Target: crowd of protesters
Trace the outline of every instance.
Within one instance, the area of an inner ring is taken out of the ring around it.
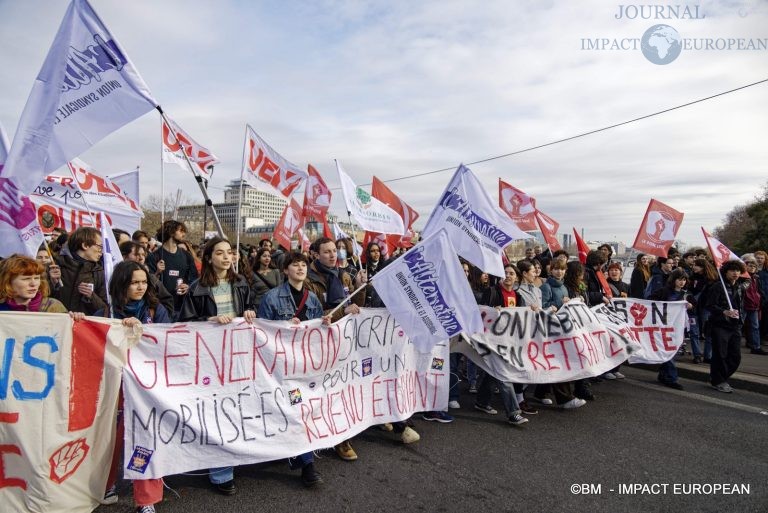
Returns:
[[[326,324],[360,311],[360,307],[386,307],[368,280],[399,255],[385,255],[379,243],[369,243],[359,259],[351,239],[318,238],[306,253],[294,252],[263,239],[257,247],[233,248],[228,240],[216,236],[201,247],[189,243],[184,223],[168,219],[154,237],[143,231],[114,233],[124,260],[115,267],[110,283],[105,283],[102,236],[98,229],[84,226],[69,234],[57,230],[50,243],[39,250],[36,259],[15,255],[0,262],[0,311],[69,313],[76,322],[88,315],[114,317],[127,326],[178,321],[229,323],[240,316],[250,323],[257,318],[294,322],[322,318]],[[523,307],[554,312],[577,297],[590,306],[609,303],[611,299],[624,297],[687,302],[687,337],[693,364],[710,364],[710,384],[720,392],[733,392],[727,380],[740,365],[742,334],[753,354],[767,355],[760,345],[768,334],[768,255],[762,250],[722,264],[719,274],[703,250],[681,254],[674,249],[665,257],[638,256],[627,284],[622,263],[613,259],[610,245],[588,252],[584,265],[565,251],[542,252],[540,246],[527,247],[524,259],[505,263],[503,279],[492,277],[462,260],[462,265],[478,305],[494,307]],[[449,409],[461,409],[458,382],[464,377],[476,409],[488,415],[498,415],[491,401],[498,392],[509,424],[520,426],[539,412],[534,404],[576,409],[594,400],[593,383],[623,379],[619,366],[595,378],[545,385],[525,385],[503,382],[486,373],[458,353],[452,353]],[[138,513],[153,513],[163,494],[163,479],[134,481],[134,502]],[[290,469],[300,470],[303,484],[312,487],[323,481],[311,452],[288,459]],[[214,491],[228,496],[236,493],[233,467],[212,468],[207,472]],[[379,427],[398,436],[407,445],[421,439],[411,419]],[[117,463],[122,447],[118,441],[103,503],[116,503]],[[680,389],[674,359],[660,366],[658,380],[665,386]],[[350,439],[334,447],[336,454],[345,462],[358,459]],[[449,423],[455,419],[445,410],[422,413],[423,420]],[[688,350],[684,344],[677,358],[685,358]]]

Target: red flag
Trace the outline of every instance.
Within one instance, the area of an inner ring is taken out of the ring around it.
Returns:
[[[282,214],[278,222],[275,227],[274,238],[280,245],[287,249],[291,249],[291,240],[294,234],[303,226],[302,207],[292,197],[290,203],[286,205]]]
[[[720,268],[724,262],[731,260],[743,261],[721,242],[710,234],[702,227],[702,231],[704,235],[706,242],[713,259],[716,268]]]
[[[308,176],[305,191],[302,215],[305,221],[310,217],[323,222],[323,232],[326,237],[332,238],[331,231],[327,223],[327,212],[330,206],[332,194],[317,170],[310,164],[308,167]]]
[[[590,250],[589,248],[583,240],[579,235],[575,228],[573,228],[573,231],[577,247],[578,254],[579,260],[582,264],[586,264],[586,257]]]
[[[364,237],[363,244],[364,252],[365,254],[365,248],[367,248],[368,244],[372,242],[378,244],[381,251],[381,258],[388,259],[394,250],[394,246],[391,247],[389,241],[389,236],[385,236],[384,234],[366,231]],[[364,263],[367,255],[364,254],[362,260]]]
[[[557,231],[560,225],[555,220],[538,210],[535,210],[535,219],[542,234],[551,252],[553,252],[561,249],[561,246],[557,239]]]
[[[412,246],[413,233],[411,230],[413,223],[418,219],[419,214],[386,186],[381,180],[374,176],[372,183],[372,190],[371,195],[391,208],[401,216],[405,230],[404,235],[387,235],[387,244],[391,253],[396,247],[408,247]]]
[[[669,249],[672,245],[683,219],[684,214],[654,199],[650,199],[644,218],[632,247],[642,252],[666,258]]]
[[[308,251],[310,247],[311,244],[309,239],[306,234],[302,228],[300,228],[297,230],[299,237],[301,251]]]
[[[535,217],[536,210],[535,199],[522,191],[510,185],[499,179],[499,206],[516,224],[521,231],[533,231],[537,230],[537,221]]]

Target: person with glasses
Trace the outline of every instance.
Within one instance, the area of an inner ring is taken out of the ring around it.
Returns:
[[[742,257],[749,275],[749,287],[746,289],[744,298],[745,320],[747,327],[747,342],[751,350],[751,354],[764,355],[768,353],[761,348],[760,325],[760,315],[761,301],[764,294],[762,287],[761,281],[758,275],[758,265],[754,254],[749,253]]]
[[[61,271],[61,278],[51,286],[51,297],[61,301],[68,310],[74,312],[82,312],[88,315],[92,315],[97,311],[104,308],[107,303],[107,290],[102,259],[103,249],[101,233],[98,229],[91,227],[80,227],[69,236],[67,243],[55,260]]]

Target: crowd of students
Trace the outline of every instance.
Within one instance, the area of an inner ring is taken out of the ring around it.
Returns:
[[[0,311],[67,312],[78,322],[86,315],[113,317],[127,326],[177,321],[229,323],[239,316],[251,323],[256,318],[294,322],[322,318],[326,324],[366,307],[386,307],[368,280],[389,263],[378,243],[368,243],[361,261],[354,255],[352,239],[316,239],[307,253],[292,252],[264,240],[256,247],[243,247],[236,251],[226,239],[215,237],[199,248],[186,241],[186,226],[180,222],[168,219],[157,233],[158,244],[143,230],[132,234],[114,230],[124,261],[116,266],[109,284],[105,282],[101,231],[83,226],[70,234],[59,232],[48,246],[40,248],[36,259],[15,255],[0,262]],[[688,302],[688,333],[694,363],[710,363],[711,384],[723,393],[732,391],[726,380],[739,366],[742,327],[754,354],[765,354],[760,344],[768,332],[768,255],[762,251],[742,257],[747,266],[738,261],[726,262],[721,269],[722,280],[704,252],[680,254],[673,251],[654,262],[646,255],[638,255],[629,284],[623,281],[624,268],[612,258],[610,245],[588,253],[584,266],[565,251],[542,253],[538,246],[527,248],[525,259],[505,264],[505,278],[494,278],[465,262],[461,262],[478,305],[555,310],[576,297],[591,305],[607,304],[613,296]],[[591,386],[594,381],[623,379],[619,367],[591,380],[532,386],[502,382],[452,352],[449,408],[459,409],[459,376],[465,377],[475,398],[474,408],[491,416],[499,413],[491,404],[494,393],[499,393],[509,424],[522,425],[538,412],[531,402],[573,410],[595,399]],[[163,479],[134,480],[134,502],[138,513],[153,513],[163,494]],[[311,487],[323,481],[310,452],[288,459],[289,468],[300,471],[303,484]],[[233,467],[208,469],[213,490],[228,496],[236,493]],[[116,486],[123,425],[118,418],[118,441],[103,503],[117,502]],[[411,420],[381,426],[407,444],[420,440]],[[680,389],[674,360],[660,367],[659,382]],[[352,462],[359,457],[348,440],[333,448],[341,459]],[[445,411],[423,412],[423,420],[446,423],[455,420]]]

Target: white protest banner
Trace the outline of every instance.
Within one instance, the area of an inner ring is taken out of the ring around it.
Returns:
[[[44,233],[51,233],[54,228],[62,228],[70,233],[80,226],[94,226],[94,217],[98,211],[104,212],[113,227],[122,229],[130,233],[139,229],[141,219],[143,214],[135,198],[128,195],[113,181],[96,173],[86,164],[77,158],[68,164],[72,173],[66,176],[48,175],[37,187],[30,197],[35,207],[40,225]],[[88,212],[86,204],[96,211],[92,217]],[[138,172],[134,170],[128,173],[138,176]],[[128,174],[120,176],[128,177]]]
[[[266,184],[279,194],[289,199],[293,193],[309,175],[297,166],[286,159],[265,142],[250,126],[246,124],[246,134],[244,155],[246,156],[241,174],[241,178],[245,180],[251,185],[257,188]]]
[[[422,233],[424,238],[445,227],[457,253],[485,272],[504,278],[504,268],[501,255],[504,248],[516,239],[532,237],[520,230],[514,222],[494,204],[475,175],[462,164],[458,168],[436,205]]]
[[[343,169],[340,163],[336,160],[336,165],[347,210],[364,230],[378,233],[403,235],[405,231],[402,217],[394,210],[381,201],[373,197],[361,188],[356,186],[354,182]]]
[[[448,346],[438,344],[431,353],[419,353],[393,318],[383,309],[363,309],[361,314],[347,317],[327,327],[319,319],[292,326],[289,322],[256,320],[253,326],[236,321],[228,325],[201,323],[145,326],[141,344],[130,350],[123,378],[125,401],[125,478],[130,479],[156,478],[193,470],[276,460],[339,444],[372,425],[403,420],[419,411],[441,410],[447,406],[449,374]]]
[[[403,255],[392,261],[371,279],[372,284],[390,312],[398,321],[419,350],[427,352],[437,343],[463,332],[472,333],[482,330],[482,324],[473,293],[445,230],[441,230],[425,239]]]
[[[614,331],[628,332],[639,346],[638,350],[630,352],[628,362],[632,364],[639,363],[654,364],[666,362],[673,358],[683,342],[685,328],[687,324],[686,301],[667,302],[644,300],[629,298],[613,298],[609,304],[593,307],[592,310],[603,325]]]
[[[482,333],[472,334],[467,341],[463,339],[452,345],[452,351],[461,352],[470,358],[484,370],[502,381],[521,383],[555,383],[575,380],[599,375],[610,370],[625,361],[628,356],[627,348],[635,343],[630,333],[616,330],[613,334],[581,300],[571,300],[556,313],[540,310],[535,312],[527,307],[497,309],[484,306],[479,307],[486,330]]]
[[[117,321],[104,319],[73,322],[67,314],[1,312],[0,317],[0,356],[0,503],[3,511],[23,512],[76,513],[95,509],[103,497],[115,441],[117,402],[126,350],[125,328]]]
[[[162,128],[162,157],[164,162],[175,164],[187,171],[188,165],[184,155],[185,152],[191,163],[195,165],[200,175],[209,180],[212,174],[214,165],[220,162],[212,152],[196,142],[174,121],[168,118],[174,133],[172,133],[167,124],[163,121]],[[175,132],[176,137],[172,136]]]

